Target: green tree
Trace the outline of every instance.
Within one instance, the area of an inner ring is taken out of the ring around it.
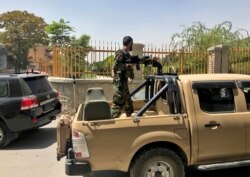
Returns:
[[[90,40],[90,36],[85,34],[82,35],[78,38],[72,37],[71,44],[72,46],[77,47],[90,48],[89,43]]]
[[[94,65],[95,71],[97,71],[97,73],[99,72],[110,73],[110,75],[112,71],[112,67],[114,59],[114,55],[109,55],[111,56],[106,57],[103,61],[95,62],[91,64],[90,63],[90,68],[91,70]]]
[[[4,43],[4,32],[0,32],[0,43]]]
[[[81,77],[79,73],[74,73],[72,72],[76,70],[82,72],[84,71],[87,65],[87,60],[86,62],[85,58],[91,48],[89,45],[90,38],[91,37],[85,34],[84,34],[77,38],[75,36],[71,36],[71,33],[75,31],[73,27],[69,25],[69,21],[66,22],[64,19],[60,19],[58,23],[54,21],[51,24],[46,27],[46,31],[50,38],[50,44],[51,44],[53,48],[56,44],[60,46],[55,46],[61,50],[61,55],[60,53],[59,58],[63,66],[66,73],[66,77],[72,77],[73,74],[77,77]]]
[[[233,26],[231,22],[225,20],[225,22],[218,24],[211,28],[206,27],[205,25],[200,22],[195,22],[192,26],[186,27],[184,25],[182,32],[176,33],[172,36],[172,40],[171,45],[174,50],[181,49],[181,51],[191,52],[195,55],[185,55],[185,58],[183,58],[183,73],[188,73],[192,72],[201,73],[206,73],[206,70],[201,68],[207,68],[207,64],[206,60],[202,59],[202,54],[206,52],[209,47],[215,46],[221,44],[226,44],[233,48],[239,48],[250,47],[250,40],[249,35],[247,30],[243,29],[233,30]],[[238,63],[236,64],[230,60],[230,70],[234,70],[231,68],[239,68],[239,66],[246,64],[247,57],[238,54],[232,58],[237,58]],[[174,55],[176,56],[171,56],[170,60],[174,66],[178,69],[178,65],[180,60],[181,55]]]
[[[89,45],[90,36],[84,34],[78,38],[74,37],[76,36],[70,37],[70,40],[69,45],[64,46],[60,46],[61,51],[60,60],[63,64],[65,68],[66,74],[67,72],[66,77],[71,77],[74,75],[78,78],[82,77],[83,76],[79,73],[73,73],[73,71],[77,70],[78,72],[82,72],[82,73],[87,69],[88,63],[85,59],[88,53],[91,48]]]
[[[13,11],[9,12],[5,12],[7,13],[0,14],[0,29],[4,29],[4,31],[2,35],[2,39],[4,43],[9,44],[12,46],[12,52],[16,58],[15,67],[15,71],[19,73],[21,68],[26,68],[26,67],[28,63],[27,57],[29,48],[33,47],[36,44],[46,44],[47,42],[47,36],[44,30],[47,24],[45,22],[43,18],[36,16],[33,14],[29,13],[26,11]]]
[[[183,48],[187,50],[207,50],[209,47],[221,44],[228,44],[233,47],[243,47],[250,46],[249,40],[245,40],[245,38],[249,36],[247,30],[243,29],[238,30],[234,31],[232,23],[228,21],[223,22],[223,23],[215,25],[213,28],[209,28],[200,22],[195,22],[192,26],[188,27],[183,26],[183,31],[179,33],[175,33],[172,37],[172,44],[171,42],[172,47],[177,48]]]
[[[69,43],[71,40],[70,34],[73,32],[74,32],[74,28],[68,24],[71,22],[67,21],[63,20],[65,19],[60,19],[59,22],[54,21],[49,25],[46,27],[46,31],[49,36],[50,36],[52,46],[53,45],[58,44],[63,45]]]

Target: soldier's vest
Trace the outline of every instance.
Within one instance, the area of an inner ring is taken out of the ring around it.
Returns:
[[[115,55],[113,67],[112,72],[112,77],[115,77],[119,71],[120,72],[122,76],[123,75],[133,80],[134,78],[133,66],[130,64],[126,64],[125,61],[126,60],[122,61],[117,60],[118,56],[119,58],[121,54],[123,58],[128,58],[130,57],[128,53],[127,53],[123,50],[118,50]]]

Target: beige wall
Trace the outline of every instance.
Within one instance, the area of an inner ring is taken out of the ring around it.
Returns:
[[[113,96],[113,86],[112,82],[113,82],[112,78],[108,79],[102,78],[98,79],[76,79],[75,90],[76,90],[75,95],[76,93],[76,106],[80,105],[79,104],[84,102],[85,98],[86,92],[89,88],[96,87],[102,87],[104,90],[105,96],[108,101],[111,101]],[[73,79],[69,78],[65,78],[49,77],[49,80],[52,85],[54,89],[58,90],[60,94],[69,98],[73,101],[74,100],[73,83]],[[132,91],[139,86],[142,82],[143,81],[134,81],[131,83],[129,83],[130,89],[130,91]]]

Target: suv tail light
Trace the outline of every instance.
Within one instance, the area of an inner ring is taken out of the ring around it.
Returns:
[[[89,153],[86,141],[84,134],[78,131],[74,130],[72,132],[72,139],[74,154],[76,159],[79,158],[87,158],[89,157]]]
[[[58,91],[56,90],[55,89],[56,98],[59,98],[60,95]]]
[[[21,106],[21,110],[26,110],[31,109],[37,107],[38,107],[38,102],[36,97],[34,96],[28,96],[30,97],[25,97],[22,99]]]
[[[59,99],[60,94],[59,93],[57,90],[54,90],[54,92],[57,100],[58,99]]]

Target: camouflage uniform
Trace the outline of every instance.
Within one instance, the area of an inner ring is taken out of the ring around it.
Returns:
[[[128,97],[130,93],[129,94],[128,80],[127,69],[132,67],[128,67],[125,62],[127,60],[131,57],[129,53],[122,50],[116,51],[113,67],[114,76],[113,81],[113,85],[115,93],[114,92],[113,99],[113,104],[111,109],[112,117],[115,118],[119,117],[123,109],[126,114],[126,116],[131,116],[133,110],[134,112],[131,98]],[[131,71],[130,74],[131,76]]]

